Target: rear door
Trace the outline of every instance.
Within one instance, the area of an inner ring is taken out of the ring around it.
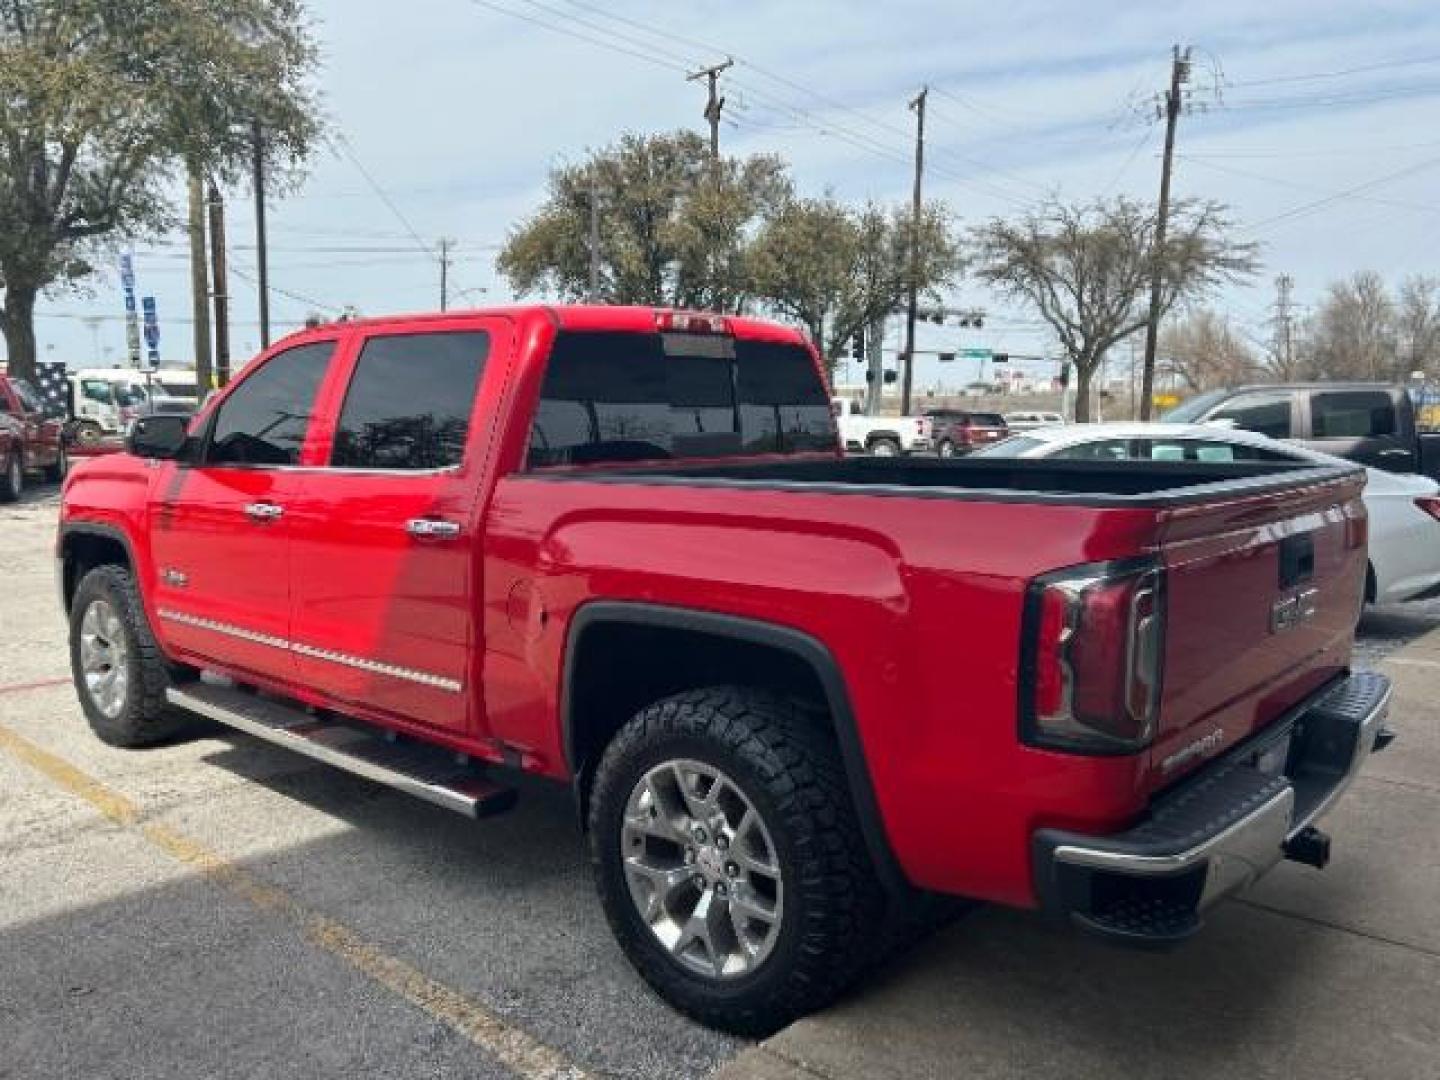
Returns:
[[[347,371],[328,456],[311,469],[291,521],[294,576],[292,607],[297,669],[304,683],[334,698],[412,722],[461,731],[473,726],[467,703],[480,701],[479,687],[470,685],[468,671],[479,591],[476,529],[477,501],[495,419],[499,378],[484,379],[491,356],[507,355],[509,322],[469,318],[406,332],[376,332],[363,336]]]
[[[1301,419],[1299,413],[1298,395],[1291,391],[1278,389],[1242,392],[1226,400],[1205,415],[1204,422],[1215,422],[1243,430],[1255,432],[1276,439],[1289,439],[1299,437],[1301,430]]]
[[[225,666],[283,682],[293,675],[290,652],[290,520],[303,475],[297,470],[321,386],[337,345],[331,340],[289,347],[257,362],[228,391],[209,420],[196,463],[164,462],[158,466],[149,491],[152,592],[163,638],[175,647]]]
[[[1315,449],[1374,467],[1396,472],[1414,472],[1416,467],[1414,440],[1409,431],[1403,430],[1393,394],[1384,388],[1317,390],[1308,395],[1308,419],[1307,444]]]

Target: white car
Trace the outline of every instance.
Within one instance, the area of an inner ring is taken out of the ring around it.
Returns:
[[[838,397],[831,400],[832,411],[836,419],[843,446],[847,452],[861,452],[877,456],[897,456],[928,451],[932,445],[933,422],[927,417],[894,417],[866,415],[858,400]]]
[[[1064,417],[1059,412],[1041,411],[1020,411],[1003,414],[1009,428],[1016,430],[1030,430],[1038,428],[1061,426],[1065,425]]]
[[[1031,430],[976,452],[972,457],[1049,458],[1089,460],[1145,460],[1178,462],[1305,461],[1328,464],[1354,464],[1335,457],[1249,432],[1204,425],[1165,423],[1109,423]],[[1381,604],[1413,599],[1440,586],[1440,484],[1430,478],[1366,469],[1368,479],[1363,497],[1369,516],[1369,570],[1366,601]]]

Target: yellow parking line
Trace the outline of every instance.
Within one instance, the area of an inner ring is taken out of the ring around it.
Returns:
[[[168,856],[199,871],[210,880],[259,909],[278,915],[296,925],[310,941],[471,1041],[525,1080],[584,1080],[586,1073],[559,1053],[489,1011],[476,1000],[438,982],[406,962],[389,955],[340,922],[307,908],[286,892],[264,882],[203,845],[163,825],[143,822],[140,808],[135,802],[7,727],[0,724],[0,750],[37,771],[65,791],[88,803],[108,820],[132,830]]]

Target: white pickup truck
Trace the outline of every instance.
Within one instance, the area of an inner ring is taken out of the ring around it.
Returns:
[[[932,447],[932,421],[926,417],[895,417],[866,415],[860,402],[854,399],[838,397],[831,399],[832,410],[836,418],[843,445],[847,452],[862,452],[877,456],[894,456],[930,451]]]

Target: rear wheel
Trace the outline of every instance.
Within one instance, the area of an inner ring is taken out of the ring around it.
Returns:
[[[885,437],[872,440],[868,447],[868,453],[873,456],[890,457],[898,456],[903,452],[899,442],[892,438]]]
[[[102,440],[104,433],[100,425],[92,421],[81,421],[75,426],[74,435],[77,442],[83,445],[90,446],[97,444]]]
[[[17,500],[23,492],[24,486],[24,464],[19,449],[12,449],[6,460],[3,473],[0,473],[0,502],[12,502]]]
[[[956,447],[953,441],[949,439],[943,439],[937,448],[938,456],[942,458],[951,458],[956,456]]]
[[[78,585],[70,612],[70,653],[74,684],[90,726],[102,741],[118,747],[139,747],[169,738],[189,723],[184,715],[166,705],[165,691],[171,683],[169,668],[153,637],[130,573],[121,566],[103,565],[88,572]]]
[[[591,802],[590,841],[597,883],[611,927],[635,968],[665,1000],[705,1023],[740,1034],[760,1036],[830,1001],[861,971],[884,916],[882,895],[864,846],[833,736],[797,706],[772,695],[740,688],[722,687],[677,694],[640,712],[618,732],[599,763]]]

